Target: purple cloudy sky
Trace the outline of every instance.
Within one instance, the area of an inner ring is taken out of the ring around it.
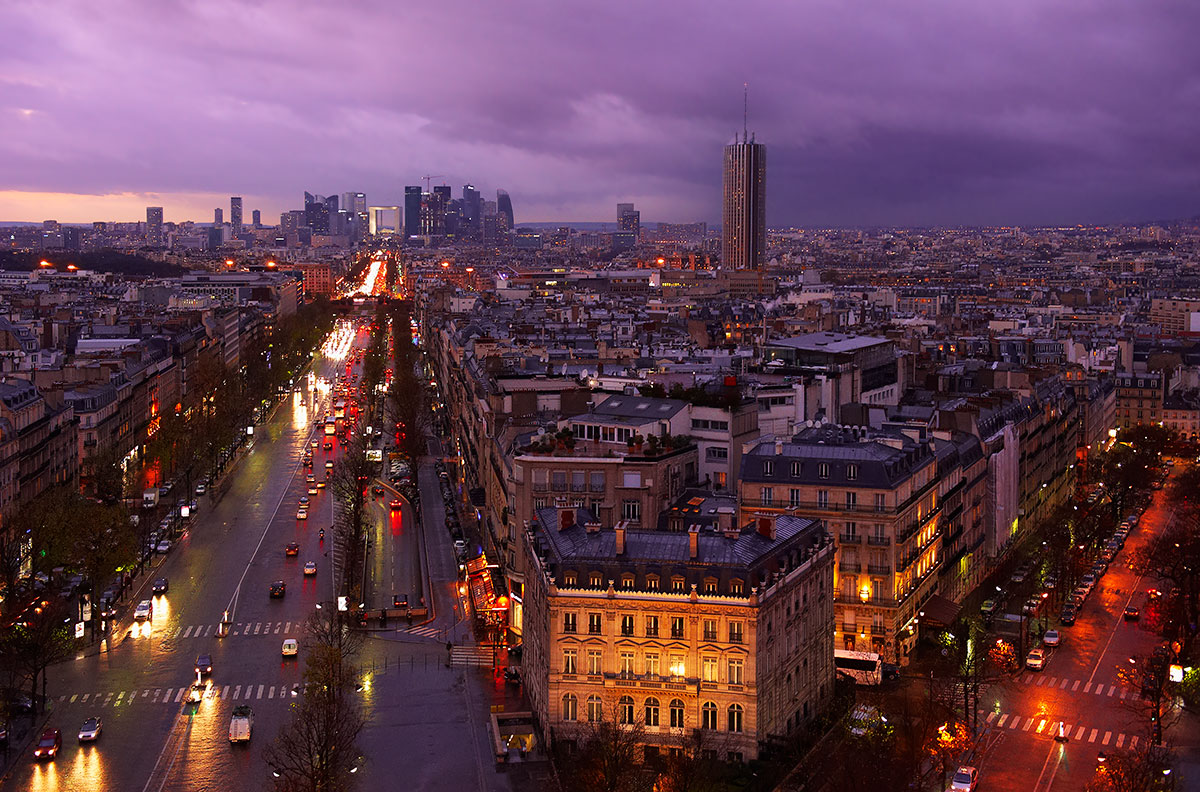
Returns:
[[[144,219],[144,205],[162,203],[168,220],[211,220],[211,209],[238,193],[274,223],[280,210],[299,207],[301,192],[365,191],[371,204],[399,204],[403,185],[431,173],[458,189],[469,180],[491,195],[498,186],[512,193],[517,220],[612,220],[616,201],[636,201],[646,221],[716,220],[719,216],[721,148],[741,126],[742,83],[751,83],[751,127],[768,147],[768,223],[806,225],[1068,223],[1187,217],[1200,213],[1200,4],[1178,0],[816,0],[709,2],[703,0],[444,2],[257,0],[4,3],[0,22],[0,220]]]

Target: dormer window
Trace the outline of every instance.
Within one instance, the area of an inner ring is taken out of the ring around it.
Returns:
[[[635,580],[633,574],[627,574],[622,576],[621,581],[621,587],[624,589],[633,589]]]
[[[600,588],[602,584],[602,577],[600,573],[594,572],[590,574],[589,581],[589,585],[593,588]]]
[[[685,579],[681,576],[673,576],[671,582],[672,590],[676,592],[680,592],[684,591]]]
[[[858,465],[853,463],[847,465],[846,472],[846,479],[852,481],[857,480],[858,476]]]
[[[818,463],[818,479],[828,479],[830,472],[830,467],[828,463]]]
[[[763,460],[763,475],[768,477],[773,475],[773,462],[770,460]]]
[[[801,462],[792,462],[790,466],[790,472],[792,477],[796,478],[800,477],[801,473]]]

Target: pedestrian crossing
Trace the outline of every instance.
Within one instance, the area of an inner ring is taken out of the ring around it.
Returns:
[[[119,707],[137,704],[175,705],[183,702],[190,687],[179,687],[159,688],[124,691],[64,694],[57,697],[58,704],[83,704],[92,708]],[[293,689],[298,691],[299,685],[271,685],[250,683],[245,685],[213,684],[206,689],[204,701],[273,701],[286,701],[293,697]]]
[[[1136,735],[1130,735],[1112,730],[1108,730],[1042,717],[1024,717],[1018,714],[1000,713],[994,711],[987,714],[986,723],[999,731],[1018,731],[1055,738],[1060,735],[1075,742],[1084,742],[1103,747],[1109,746],[1132,749],[1137,746],[1140,738]]]
[[[416,626],[397,630],[396,631],[428,638],[440,637],[444,632],[440,628],[429,626]]]
[[[488,667],[493,664],[493,651],[491,647],[483,646],[455,646],[451,648],[450,662],[452,666],[467,666]]]
[[[291,634],[294,627],[297,631],[304,626],[301,622],[254,622],[234,623],[229,626],[229,631],[226,636],[263,636],[272,635],[287,636]],[[164,640],[184,640],[192,638],[209,638],[217,636],[219,624],[198,624],[175,627],[169,627],[161,631],[155,631],[156,635]]]
[[[1125,699],[1129,696],[1129,692],[1125,687],[1104,682],[1086,682],[1081,679],[1060,678],[1026,671],[1020,679],[1022,683],[1047,689],[1055,689],[1077,693],[1093,695],[1100,697]]]

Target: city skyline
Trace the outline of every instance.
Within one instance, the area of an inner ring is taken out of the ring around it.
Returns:
[[[740,126],[741,83],[750,81],[750,121],[773,150],[770,195],[774,224],[854,227],[1138,222],[1195,216],[1199,163],[1191,138],[1196,104],[1185,94],[1198,57],[1181,37],[1193,26],[1163,3],[1078,13],[1072,2],[991,9],[935,4],[918,14],[888,10],[746,7],[756,24],[731,32],[712,15],[686,15],[666,5],[640,16],[627,44],[604,50],[588,44],[569,11],[553,11],[524,26],[521,7],[480,11],[463,21],[449,8],[399,26],[383,13],[236,5],[222,12],[246,22],[226,27],[217,12],[165,6],[152,14],[74,7],[0,12],[14,44],[7,50],[1,160],[6,162],[0,217],[12,221],[134,219],[146,205],[163,205],[169,220],[201,217],[236,193],[272,218],[307,184],[348,184],[387,204],[402,204],[403,186],[433,172],[455,187],[473,179],[486,194],[502,186],[520,197],[525,220],[580,221],[609,217],[615,201],[637,202],[644,216],[668,221],[715,220],[721,215],[718,152]],[[362,42],[361,53],[317,70],[300,53],[319,49],[332,28]],[[396,86],[383,81],[432,59],[452,64],[494,63],[502,69],[452,67],[438,80]],[[611,41],[630,24],[627,15],[614,8],[588,11],[588,40]],[[220,50],[224,69],[244,78],[212,81],[210,53]],[[259,22],[277,31],[265,45],[258,34]],[[405,47],[381,46],[399,35]],[[436,35],[453,24],[455,38]]]

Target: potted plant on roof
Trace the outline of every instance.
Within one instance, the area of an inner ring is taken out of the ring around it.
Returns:
[[[651,435],[646,439],[647,449],[647,453],[649,456],[653,456],[657,454],[659,445],[659,439],[657,435]]]
[[[639,433],[636,433],[633,438],[636,452],[641,453],[645,441],[643,436]]]
[[[633,454],[635,447],[635,437],[631,435],[631,436],[627,438],[627,445],[629,453]]]

